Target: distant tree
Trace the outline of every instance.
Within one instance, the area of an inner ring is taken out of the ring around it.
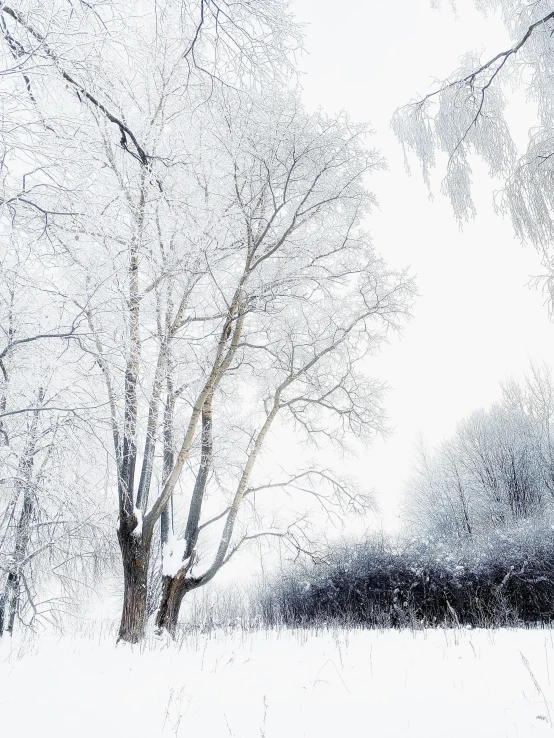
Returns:
[[[503,384],[503,401],[506,406],[524,414],[529,420],[528,428],[533,435],[537,463],[540,470],[542,483],[550,498],[554,499],[554,379],[552,367],[544,363],[532,363],[522,384],[512,379]]]
[[[406,506],[409,518],[420,530],[443,536],[463,537],[521,523],[542,516],[552,505],[552,451],[554,440],[550,426],[552,417],[552,389],[550,369],[534,365],[522,384],[512,380],[504,384],[502,400],[487,410],[477,410],[460,423],[454,435],[433,452],[421,451],[416,471],[407,488]]]
[[[406,487],[405,512],[411,528],[421,533],[437,534],[447,537],[463,537],[472,535],[476,524],[473,505],[461,467],[460,462],[449,442],[444,442],[436,451],[430,451],[423,446],[419,449],[415,470]]]

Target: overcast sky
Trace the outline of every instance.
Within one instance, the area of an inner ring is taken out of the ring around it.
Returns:
[[[306,102],[309,108],[320,106],[330,112],[345,109],[357,120],[369,120],[375,129],[374,145],[387,157],[389,171],[375,176],[369,183],[379,199],[380,209],[368,222],[377,248],[392,265],[411,265],[420,293],[413,319],[402,339],[385,348],[369,368],[393,386],[386,405],[396,433],[386,441],[379,441],[357,462],[348,462],[366,483],[377,488],[385,526],[393,529],[398,523],[398,506],[420,436],[432,445],[451,433],[459,421],[472,410],[497,400],[500,381],[510,374],[522,374],[531,358],[554,362],[554,325],[550,323],[543,293],[527,286],[531,277],[542,273],[538,255],[515,240],[509,222],[493,214],[492,202],[493,185],[481,167],[476,167],[478,217],[460,231],[449,204],[436,188],[432,203],[420,176],[417,163],[413,162],[411,178],[405,173],[402,152],[389,127],[393,109],[428,91],[435,79],[445,77],[457,67],[460,55],[470,50],[494,54],[506,46],[507,35],[496,17],[485,19],[465,0],[457,20],[446,1],[440,13],[431,9],[429,0],[397,0],[393,3],[359,0],[339,5],[333,0],[292,0],[297,19],[306,24],[306,53],[299,59]],[[522,142],[528,125],[523,115],[519,124]]]

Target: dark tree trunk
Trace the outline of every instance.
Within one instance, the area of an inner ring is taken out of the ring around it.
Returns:
[[[18,467],[18,476],[15,487],[23,493],[23,502],[15,533],[15,543],[13,558],[0,601],[0,637],[4,631],[12,633],[14,627],[15,617],[19,607],[21,576],[21,568],[24,564],[31,536],[31,527],[35,507],[31,482],[34,465],[34,458],[37,436],[38,412],[35,412],[30,429],[26,447],[20,459]],[[37,394],[37,404],[41,404],[44,397],[44,391],[40,388]]]
[[[0,638],[4,632],[12,633],[18,601],[17,593],[19,592],[19,578],[15,572],[9,572],[4,590],[0,600]]]
[[[13,577],[12,586],[12,594],[8,620],[6,630],[11,636],[13,632],[15,620],[15,617],[19,607],[20,587],[20,575],[16,573]]]
[[[2,595],[0,599],[0,637],[4,631],[12,634],[14,626],[15,617],[19,607],[20,587],[21,574],[20,569],[26,554],[31,534],[31,520],[33,513],[33,502],[28,485],[23,492],[23,504],[16,530],[16,536],[12,567],[8,574]]]
[[[199,533],[199,524],[206,487],[213,456],[212,407],[213,393],[209,393],[202,409],[202,426],[201,459],[190,504],[185,535],[187,546],[185,553],[186,558],[191,556],[196,546]]]
[[[147,599],[148,571],[150,552],[150,542],[144,540],[142,534],[134,535],[130,527],[122,523],[118,531],[118,538],[122,555],[124,578],[124,601],[118,639],[132,643],[137,643],[143,638],[147,612]]]
[[[156,618],[156,626],[160,629],[164,629],[174,636],[179,617],[180,608],[185,594],[198,585],[195,579],[187,579],[185,575],[178,575],[174,577],[170,576],[164,576],[162,582],[162,595],[160,604]]]
[[[6,596],[7,592],[6,591],[7,587],[0,598],[0,637],[3,635],[7,604],[6,600]]]

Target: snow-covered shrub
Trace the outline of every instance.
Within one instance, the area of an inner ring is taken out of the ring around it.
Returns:
[[[329,551],[326,564],[297,565],[282,572],[261,594],[259,607],[265,623],[293,625],[335,622],[365,625],[369,627],[388,627],[450,625],[497,626],[520,624],[545,623],[554,620],[554,532],[546,524],[541,527],[529,526],[490,534],[454,544],[451,540],[415,540],[396,547],[381,541],[377,544],[367,541],[336,546]]]

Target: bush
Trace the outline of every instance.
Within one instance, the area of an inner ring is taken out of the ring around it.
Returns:
[[[325,564],[297,565],[279,575],[261,594],[259,604],[262,619],[265,624],[310,625],[329,622],[376,627],[467,625],[485,627],[548,623],[554,620],[554,537],[551,528],[542,527],[499,532],[461,542],[420,540],[394,547],[386,542],[335,545],[328,553]]]

